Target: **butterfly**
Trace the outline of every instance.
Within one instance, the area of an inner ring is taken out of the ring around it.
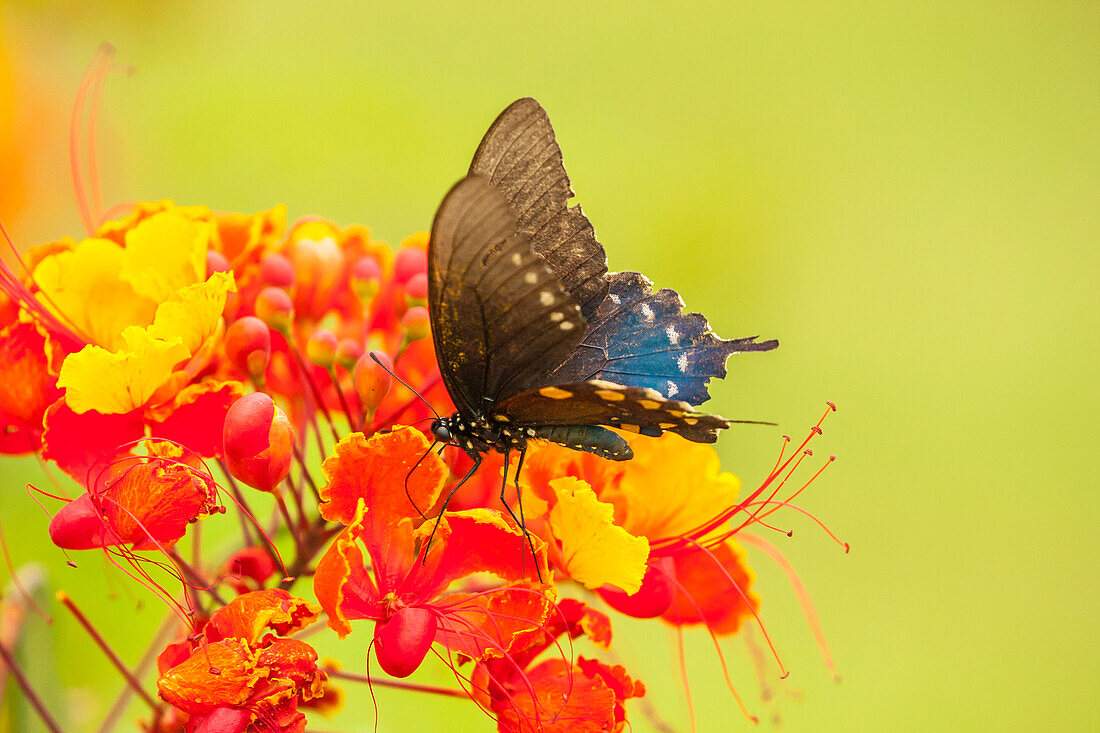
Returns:
[[[516,481],[530,440],[544,440],[613,460],[629,460],[633,454],[627,442],[608,427],[654,437],[670,431],[695,442],[711,442],[733,421],[692,408],[708,399],[707,381],[726,376],[725,359],[733,353],[774,350],[777,340],[719,339],[701,314],[683,312],[684,303],[673,289],[652,290],[652,282],[637,272],[609,272],[606,254],[580,206],[568,204],[574,193],[548,116],[536,100],[524,97],[500,113],[480,143],[467,174],[445,196],[435,215],[428,248],[428,294],[431,329],[442,379],[457,409],[451,416],[436,419],[430,427],[436,441],[460,447],[475,463],[456,488],[476,472],[484,454],[493,449],[503,453],[507,484],[509,455],[518,454]],[[522,528],[522,513],[517,517],[505,501],[504,505]]]

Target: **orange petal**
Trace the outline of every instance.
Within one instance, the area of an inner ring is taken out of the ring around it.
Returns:
[[[481,593],[455,593],[444,596],[435,607],[442,613],[439,623],[441,628],[436,637],[436,641],[459,653],[476,660],[503,656],[504,652],[514,653],[531,647],[533,643],[547,638],[543,630],[552,626],[554,611],[553,599],[547,595],[548,587],[534,583],[519,582]]]
[[[494,698],[492,707],[498,714],[498,730],[502,733],[598,733],[621,730],[621,725],[616,719],[616,709],[619,704],[615,691],[598,675],[589,676],[577,667],[572,667],[564,660],[555,658],[542,663],[524,673],[531,688],[521,683],[513,683],[510,696]]]
[[[359,523],[366,511],[365,503],[360,502],[358,511],[350,527],[344,530],[332,544],[318,563],[314,576],[314,589],[317,599],[328,616],[328,625],[343,639],[352,629],[349,620],[364,618],[377,618],[381,616],[379,594],[369,573],[365,570],[363,553],[357,542]],[[349,600],[352,607],[345,611],[345,600]]]
[[[234,637],[253,644],[265,633],[270,630],[281,636],[287,636],[307,627],[316,621],[321,611],[321,607],[296,597],[281,589],[268,589],[239,595],[212,615],[207,628],[207,638],[218,639]]]
[[[745,549],[731,539],[710,550],[702,550],[674,557],[675,579],[679,585],[672,604],[662,618],[670,624],[679,626],[706,623],[715,634],[730,635],[736,633],[745,619],[752,617],[753,611],[759,608],[760,596],[750,588],[756,579],[754,571],[747,565]]]
[[[411,428],[399,428],[390,433],[377,434],[367,439],[362,433],[351,434],[335,446],[333,455],[324,461],[323,470],[330,483],[321,489],[321,513],[324,518],[349,524],[354,517],[357,503],[362,498],[368,507],[365,533],[372,537],[384,535],[386,527],[405,517],[419,516],[416,506],[425,512],[433,505],[442,487],[446,471],[443,461],[429,449],[429,443],[419,431]]]
[[[47,408],[60,396],[55,377],[49,373],[48,352],[48,343],[33,323],[15,323],[0,332],[0,371],[4,376],[5,382],[4,389],[0,391],[0,432],[7,433],[21,432],[27,434],[27,451],[35,450],[39,444],[43,427],[42,423]]]
[[[240,706],[251,696],[253,687],[260,681],[256,662],[257,656],[242,639],[232,638],[202,645],[186,660],[164,673],[158,681],[158,689],[162,698],[185,712],[193,714],[208,712],[217,707]]]
[[[600,502],[590,486],[582,480],[568,476],[551,480],[549,484],[557,499],[549,514],[549,530],[560,544],[557,554],[557,564],[573,579],[592,590],[610,583],[632,594],[639,589],[646,570],[649,546],[645,538],[633,536],[623,528],[614,524],[614,508],[609,504]]]
[[[430,598],[438,595],[456,580],[478,573],[490,573],[506,583],[537,577],[536,569],[524,536],[518,528],[506,521],[499,512],[483,509],[473,509],[460,512],[447,512],[442,519],[425,563],[425,571],[417,574],[415,590],[409,583],[402,587],[404,592]],[[544,579],[550,578],[544,543],[536,537],[532,540],[536,549],[539,572]],[[422,524],[416,533],[419,540],[426,542],[435,524],[434,520]]]

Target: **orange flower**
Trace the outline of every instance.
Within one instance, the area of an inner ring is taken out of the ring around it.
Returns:
[[[133,550],[168,549],[183,537],[189,524],[201,516],[224,511],[217,503],[214,480],[192,454],[188,455],[173,444],[156,441],[144,441],[148,455],[133,455],[131,445],[122,446],[109,458],[96,465],[88,491],[62,508],[50,522],[50,535],[55,544],[65,549],[103,548],[126,544]]]
[[[425,510],[434,504],[444,485],[445,467],[420,432],[407,428],[367,438],[355,433],[339,443],[323,467],[330,484],[322,489],[322,515],[348,525],[318,564],[314,579],[315,593],[329,617],[329,625],[342,637],[351,631],[350,620],[369,619],[376,621],[375,638],[379,662],[388,673],[405,677],[417,668],[435,641],[475,660],[503,653],[538,628],[550,607],[549,588],[531,580],[535,565],[523,556],[523,534],[505,521],[499,513],[483,509],[448,513],[439,520],[422,521],[417,506]],[[478,573],[490,573],[499,582],[487,591],[451,592],[451,586]],[[544,548],[538,547],[536,560],[544,577],[549,577]]]
[[[627,675],[622,667],[580,657],[573,664],[563,654],[540,662],[536,660],[545,651],[558,644],[557,638],[564,635],[570,640],[586,634],[598,647],[608,648],[611,638],[610,625],[607,616],[574,599],[565,599],[558,604],[538,635],[532,636],[525,647],[514,651],[509,659],[495,659],[480,663],[473,674],[472,685],[479,693],[479,701],[497,714],[499,733],[521,733],[526,731],[548,733],[622,731],[626,726],[624,703],[626,699],[645,696],[645,685]]]
[[[294,639],[283,638],[307,627],[316,621],[321,609],[278,588],[242,594],[214,613],[206,624],[200,639],[172,644],[158,658],[160,673],[158,688],[161,698],[190,716],[186,730],[198,733],[302,733],[306,718],[298,710],[299,705],[324,696],[327,676],[317,665],[317,655],[310,645]]]

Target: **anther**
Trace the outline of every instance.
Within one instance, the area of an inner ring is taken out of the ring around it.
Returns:
[[[831,401],[827,401],[826,404],[830,407],[833,412],[837,411],[837,406]]]
[[[816,425],[811,428],[811,432],[813,432],[817,434],[817,435],[821,435],[823,431],[822,430],[819,426]]]

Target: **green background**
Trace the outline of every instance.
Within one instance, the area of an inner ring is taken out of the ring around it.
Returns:
[[[467,4],[134,3],[126,4],[15,3],[0,12],[9,58],[40,129],[25,210],[8,223],[21,246],[81,231],[67,176],[67,105],[99,42],[110,41],[136,73],[108,79],[101,126],[102,184],[108,201],[166,198],[247,212],[285,201],[292,213],[368,224],[388,242],[427,227],[441,195],[462,174],[487,123],[516,96],[535,95],[552,115],[576,191],[616,269],[636,269],[677,290],[723,335],[779,337],[778,352],[734,358],[709,407],[730,417],[776,420],[782,428],[734,428],[718,444],[725,464],[751,488],[770,467],[782,432],[801,435],[831,399],[841,410],[827,421],[819,453],[840,456],[803,502],[853,546],[847,557],[806,519],[787,514],[794,538],[775,537],[811,591],[844,680],[838,686],[826,672],[782,573],[754,552],[766,622],[792,674],[762,703],[742,644],[724,643],[735,681],[753,711],[792,730],[946,730],[1081,729],[1097,725],[1100,654],[1097,627],[1097,316],[1100,251],[1100,5],[1092,2],[858,2]],[[21,490],[28,479],[45,485],[34,462],[4,460],[1,513],[16,563],[43,560],[131,661],[136,659],[163,609],[135,597],[93,552],[73,571],[45,539],[46,518]],[[68,706],[74,730],[93,730],[120,681],[70,619],[56,613],[57,709]],[[686,702],[675,671],[674,638],[652,622],[617,624],[619,655],[651,688],[652,703],[679,731],[688,729]],[[380,730],[492,728],[468,702],[379,690]],[[687,640],[692,696],[700,731],[748,729],[727,691],[705,634]],[[355,704],[317,730],[372,731],[366,689],[349,688]],[[369,635],[365,628],[329,650],[359,672]],[[633,730],[650,729],[635,708]],[[446,681],[438,668],[419,679]]]

